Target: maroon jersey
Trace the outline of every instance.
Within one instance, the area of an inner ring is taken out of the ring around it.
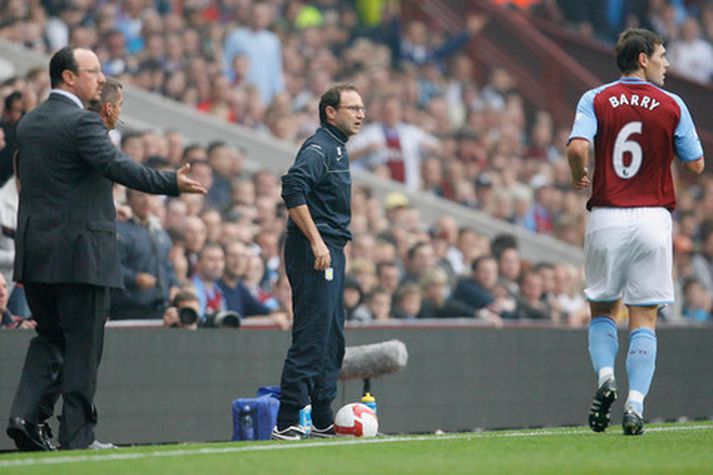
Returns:
[[[696,160],[704,155],[687,108],[679,97],[652,84],[636,78],[625,77],[617,81],[589,91],[580,99],[573,129],[569,139],[582,138],[594,142],[595,164],[591,197],[586,207],[663,207],[673,210],[675,206],[675,193],[670,164],[676,154],[683,161]]]

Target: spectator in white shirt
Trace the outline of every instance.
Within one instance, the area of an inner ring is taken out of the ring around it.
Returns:
[[[354,137],[350,143],[349,152],[350,158],[357,166],[361,165],[368,168],[386,165],[391,179],[404,183],[409,190],[418,191],[421,185],[421,161],[429,154],[436,153],[440,145],[437,139],[416,126],[402,122],[402,107],[399,97],[393,96],[385,100],[382,113],[382,121],[372,123],[362,129],[361,133]]]
[[[686,19],[681,28],[680,38],[672,42],[669,53],[669,57],[672,69],[681,75],[689,79],[705,84],[709,83],[713,72],[713,46],[707,41],[700,36],[700,29],[697,19],[690,17]]]

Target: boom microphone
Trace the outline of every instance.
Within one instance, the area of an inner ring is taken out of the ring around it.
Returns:
[[[398,340],[389,340],[389,341],[373,344],[347,347],[345,353],[339,378],[340,380],[361,379],[365,380],[387,374],[399,372],[406,367],[408,359],[408,352],[405,344]]]

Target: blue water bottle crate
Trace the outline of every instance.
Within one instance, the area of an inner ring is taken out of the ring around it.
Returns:
[[[279,400],[275,397],[273,393],[267,392],[264,395],[252,398],[241,398],[234,400],[232,404],[233,426],[232,441],[249,440],[269,440],[271,436],[271,431],[276,423],[277,415],[279,408]]]

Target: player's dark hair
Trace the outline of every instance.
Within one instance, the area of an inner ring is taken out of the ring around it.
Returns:
[[[319,109],[320,123],[326,123],[327,119],[326,112],[326,108],[330,106],[336,109],[340,106],[341,94],[344,91],[356,91],[356,87],[347,83],[340,83],[327,90],[320,98]]]
[[[644,53],[650,58],[658,45],[663,45],[664,41],[662,37],[650,30],[638,28],[629,28],[620,34],[616,46],[616,55],[617,65],[622,74],[627,74],[635,71],[639,69],[639,54]]]
[[[64,82],[62,76],[63,71],[69,70],[77,74],[78,72],[78,65],[75,58],[74,51],[79,48],[75,46],[66,46],[55,53],[50,60],[49,70],[51,83],[51,87],[55,88]]]

